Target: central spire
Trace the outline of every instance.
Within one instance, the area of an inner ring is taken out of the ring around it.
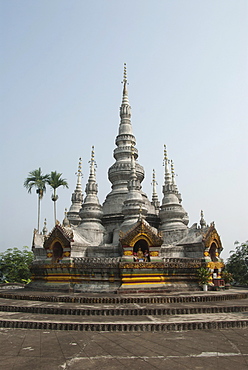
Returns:
[[[124,63],[124,72],[123,79],[122,84],[123,82],[123,92],[122,105],[129,105],[128,93],[127,86],[128,82],[127,81],[127,74],[126,63]]]
[[[120,108],[120,121],[118,133],[115,141],[116,147],[114,150],[115,163],[109,168],[108,177],[112,185],[112,191],[108,194],[103,206],[104,217],[110,214],[116,218],[116,215],[122,215],[122,206],[128,192],[128,185],[132,168],[131,169],[132,155],[134,155],[136,175],[140,184],[144,178],[144,168],[138,163],[136,161],[138,157],[138,151],[135,147],[136,141],[132,128],[131,119],[131,107],[129,102],[127,84],[128,86],[127,71],[126,63],[125,63],[122,83],[123,85],[122,100]]]
[[[131,107],[129,103],[128,93],[127,86],[128,82],[127,81],[127,74],[126,63],[124,63],[124,69],[123,82],[122,80],[123,86],[123,90],[122,103],[120,109],[120,118],[121,118],[119,130],[119,134],[123,134],[124,133],[128,134],[132,134],[131,119]]]

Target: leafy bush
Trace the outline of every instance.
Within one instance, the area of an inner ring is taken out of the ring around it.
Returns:
[[[0,253],[0,281],[1,283],[5,282],[9,282],[14,283],[12,282],[25,283],[30,282],[31,273],[29,267],[33,260],[33,253],[30,251],[28,251],[28,247],[23,247],[23,250],[18,249],[17,247],[7,249],[4,253]]]
[[[243,243],[235,242],[236,247],[234,251],[230,251],[231,255],[228,259],[226,265],[226,270],[233,275],[234,282],[240,285],[247,286],[248,286],[248,241],[247,241]]]
[[[199,281],[199,285],[204,285],[209,283],[209,280],[211,276],[211,272],[208,268],[204,267],[199,267],[201,268],[197,269],[197,276]]]

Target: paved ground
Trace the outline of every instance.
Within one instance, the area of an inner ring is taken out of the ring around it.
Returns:
[[[239,370],[248,368],[248,328],[238,329],[210,330],[178,332],[157,332],[123,333],[62,331],[52,331],[17,329],[9,329],[1,328],[0,333],[0,360],[1,368],[5,370],[14,369],[34,370],[39,369],[51,370],[56,369],[111,370],[116,369],[120,370],[129,369],[135,370],[170,369],[184,369]]]

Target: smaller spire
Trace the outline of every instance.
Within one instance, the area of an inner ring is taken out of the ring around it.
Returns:
[[[63,225],[65,227],[69,227],[70,225],[70,223],[67,217],[67,208],[65,208],[64,216]]]
[[[171,183],[171,173],[169,169],[169,163],[170,161],[168,160],[167,153],[166,145],[164,145],[164,160],[163,164],[165,167],[165,178],[164,176],[165,181],[165,185],[170,185]]]
[[[122,80],[123,86],[123,92],[122,105],[127,105],[129,106],[128,92],[127,87],[128,82],[127,81],[127,72],[126,63],[124,63],[124,67],[123,82]]]
[[[172,159],[171,162],[171,168],[172,184],[173,186],[175,191],[178,192],[178,189],[176,184],[175,177],[174,164]]]
[[[72,204],[71,205],[68,214],[67,214],[69,222],[74,225],[77,225],[81,220],[80,215],[79,217],[79,212],[81,208],[83,200],[82,186],[81,181],[82,176],[83,178],[82,171],[82,159],[80,156],[79,160],[78,169],[75,175],[77,175],[77,181],[75,190],[72,194],[71,199]]]
[[[126,63],[124,63],[124,72],[123,79],[123,83],[127,83],[127,74]]]
[[[95,156],[94,146],[92,146],[91,156],[90,165],[91,163],[90,168],[90,174],[91,176],[95,176],[95,169],[96,165]]]
[[[152,204],[156,207],[154,208],[159,209],[159,202],[156,188],[156,184],[157,186],[158,184],[155,177],[155,169],[153,169],[152,184],[151,182],[153,190],[152,195]]]
[[[205,222],[203,210],[201,210],[201,214],[200,223],[201,229],[205,228],[206,226],[206,220]]]
[[[91,158],[89,162],[90,164],[90,172],[88,180],[88,184],[87,182],[85,191],[88,197],[88,195],[90,195],[94,194],[95,197],[96,195],[97,202],[98,204],[97,192],[98,194],[98,187],[96,181],[96,166],[95,155],[94,146],[92,146],[91,154]]]
[[[42,231],[43,235],[46,235],[48,230],[47,229],[46,224],[47,226],[46,217],[44,220],[44,225]]]

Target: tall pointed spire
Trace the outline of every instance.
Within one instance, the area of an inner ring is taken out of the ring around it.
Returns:
[[[163,188],[163,192],[164,196],[162,200],[161,208],[159,214],[161,221],[161,225],[160,230],[162,231],[165,242],[175,242],[185,236],[187,232],[187,227],[188,221],[187,214],[180,203],[181,203],[178,191],[175,184],[174,173],[174,167],[172,163],[172,172],[170,171],[169,164],[169,159],[168,161],[166,146],[164,146],[164,157],[165,175]],[[178,230],[173,235],[174,240],[172,240],[170,234],[171,230]]]
[[[158,196],[156,188],[157,183],[155,173],[155,169],[153,169],[152,186],[153,191],[152,192],[152,202],[151,202],[154,206],[157,211],[159,208],[159,203]]]
[[[175,178],[174,163],[172,159],[171,161],[171,168],[172,184],[172,191],[176,194],[178,198],[180,203],[182,202],[182,201],[181,192],[180,194],[176,183]]]
[[[86,196],[80,211],[80,216],[82,220],[80,225],[78,226],[82,231],[82,229],[87,230],[88,238],[97,245],[103,242],[103,237],[105,230],[101,223],[101,219],[103,214],[102,211],[102,207],[99,202],[98,195],[97,197],[98,190],[98,186],[96,182],[95,167],[96,167],[94,146],[92,146],[90,165],[90,170],[88,182],[87,181],[85,192],[86,192]]]
[[[128,96],[127,83],[128,85],[127,78],[127,72],[126,63],[124,63],[124,72],[123,79],[122,84],[123,82],[123,93],[122,102],[121,111],[125,106],[129,106],[130,108]],[[130,112],[129,111],[131,117],[131,110]]]
[[[71,224],[76,225],[81,221],[81,219],[79,215],[79,212],[81,208],[83,200],[82,185],[81,186],[82,170],[82,160],[80,156],[78,167],[78,171],[76,172],[77,178],[76,188],[72,195],[71,200],[72,203],[70,208],[67,214],[68,220],[69,220]]]
[[[136,142],[135,136],[133,134],[131,120],[131,107],[129,103],[127,84],[128,86],[127,77],[127,71],[126,64],[124,64],[123,86],[122,101],[120,108],[120,118],[119,131],[115,141],[116,145],[114,152],[115,163],[109,168],[108,175],[109,179],[112,184],[112,190],[107,196],[103,206],[104,218],[109,225],[111,222],[109,218],[112,218],[114,225],[116,222],[116,217],[122,217],[122,206],[128,191],[128,185],[131,173],[132,149],[133,146],[133,154],[135,162],[135,167],[136,175],[140,184],[144,178],[144,168],[136,161],[138,157],[138,150],[135,148]]]
[[[164,183],[168,191],[171,186],[172,183],[171,174],[169,167],[169,162],[167,154],[167,149],[165,144],[164,147],[164,164],[165,170],[164,179]]]
[[[98,190],[98,186],[96,182],[95,170],[96,164],[95,159],[95,155],[94,146],[92,146],[91,156],[91,160],[89,161],[90,165],[90,172],[88,182],[86,185],[86,189],[85,190],[86,194],[86,198],[92,198],[94,195],[94,203],[97,199],[98,205],[99,203],[97,196]],[[86,202],[86,199],[85,200]]]

